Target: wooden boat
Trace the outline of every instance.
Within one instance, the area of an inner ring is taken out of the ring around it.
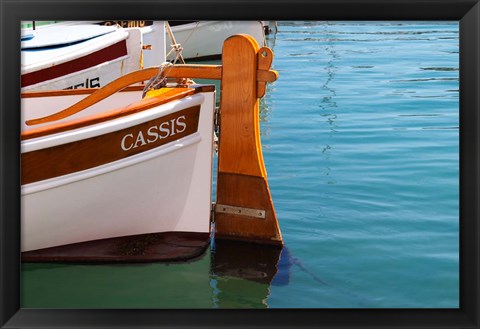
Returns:
[[[224,46],[222,65],[177,65],[165,70],[155,67],[129,73],[102,88],[93,89],[23,92],[22,97],[21,173],[22,183],[21,251],[23,261],[140,261],[185,259],[199,255],[210,242],[211,208],[214,215],[216,239],[239,239],[282,246],[282,239],[270,194],[261,149],[258,115],[259,100],[265,93],[265,84],[277,78],[277,73],[269,69],[274,55],[268,47],[260,48],[252,36],[240,35],[227,39]],[[149,90],[143,98],[144,88],[134,84],[154,78],[171,79],[191,77],[222,80],[219,124],[220,134],[219,142],[216,204],[212,208],[211,197],[215,93],[212,86],[185,85]]]
[[[22,250],[27,251],[55,246],[114,237],[163,232],[195,232],[208,241],[210,211],[213,107],[215,99],[212,88],[185,88],[163,89],[160,95],[142,99],[142,90],[137,89],[117,93],[109,97],[107,109],[102,103],[97,103],[74,116],[29,129],[25,126],[22,135],[22,230]],[[53,96],[49,93],[23,96],[22,106],[26,109],[24,119],[29,120],[30,111],[33,115],[52,113],[73,103],[84,95],[67,92]],[[91,93],[84,100],[95,98],[99,94]]]
[[[46,25],[34,30],[26,28],[22,30],[21,53],[21,86],[23,91],[34,90],[51,90],[101,87],[127,73],[141,69],[145,66],[153,66],[162,64],[165,60],[165,32],[163,22],[156,22],[150,26],[143,28],[138,27],[126,28],[121,28],[117,26],[102,26],[91,24],[77,24],[73,25],[58,23]]]

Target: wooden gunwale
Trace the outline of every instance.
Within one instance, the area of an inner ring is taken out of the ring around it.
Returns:
[[[192,88],[173,88],[160,96],[144,99],[124,107],[111,110],[83,118],[66,122],[56,123],[46,126],[38,128],[33,128],[26,131],[21,134],[21,140],[26,140],[75,129],[81,128],[90,125],[108,121],[114,119],[143,111],[196,93],[197,91]]]
[[[129,73],[115,80],[83,99],[69,107],[59,112],[40,118],[25,121],[27,125],[33,125],[60,120],[79,112],[120,91],[131,85],[148,80],[156,76],[159,72],[159,68],[153,67]],[[183,78],[187,77],[192,78],[213,78],[211,79],[221,78],[221,66],[209,65],[202,66],[198,65],[186,65],[182,66],[177,66],[170,68],[165,73],[165,77],[170,77]]]
[[[155,76],[158,72],[158,68],[148,68],[142,70],[136,71],[125,75],[102,88],[98,89],[93,93],[77,103],[62,111],[46,117],[34,119],[27,121],[27,125],[32,125],[49,122],[65,118],[82,110],[136,83],[143,82]],[[164,75],[169,78],[184,78],[222,80],[223,75],[222,66],[218,65],[177,65],[169,69]],[[275,81],[278,77],[277,71],[257,69],[256,82],[263,83]],[[48,93],[53,96],[58,95],[59,91],[54,92],[46,92],[47,94],[37,93],[24,93],[21,97],[34,97],[38,95],[47,96]]]

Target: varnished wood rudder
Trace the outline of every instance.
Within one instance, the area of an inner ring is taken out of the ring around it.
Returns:
[[[283,241],[268,185],[266,172],[261,147],[259,117],[259,98],[265,94],[265,81],[274,81],[277,77],[277,73],[270,70],[273,54],[269,48],[260,48],[257,43],[252,37],[245,35],[237,35],[225,40],[222,55],[222,76],[220,110],[220,134],[219,141],[217,191],[215,213],[215,239],[229,239],[244,240],[270,244],[282,245]],[[251,216],[253,209],[264,213],[264,218]],[[220,208],[238,209],[238,213],[221,211]]]

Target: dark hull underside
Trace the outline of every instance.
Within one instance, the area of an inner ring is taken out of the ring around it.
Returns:
[[[201,256],[205,251],[210,242],[210,233],[182,232],[165,232],[112,238],[78,243],[30,251],[22,253],[22,262],[60,262],[83,263],[136,263],[162,261],[163,262],[173,262],[189,260]]]

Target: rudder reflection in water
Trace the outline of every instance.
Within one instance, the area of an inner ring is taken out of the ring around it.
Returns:
[[[22,307],[27,308],[206,308],[263,308],[268,307],[267,301],[271,284],[282,285],[289,283],[289,268],[285,266],[278,268],[283,248],[231,241],[218,241],[201,257],[193,262],[166,264],[162,263],[118,265],[106,264],[83,264],[71,265],[48,263],[22,263],[21,293]]]
[[[288,284],[289,280],[289,268],[284,266],[280,269],[282,250],[287,250],[286,248],[271,246],[266,246],[258,244],[224,240],[216,240],[211,258],[212,287],[215,293],[215,307],[224,308],[239,308],[255,308],[268,307],[267,299],[270,293],[270,286],[273,284]]]

